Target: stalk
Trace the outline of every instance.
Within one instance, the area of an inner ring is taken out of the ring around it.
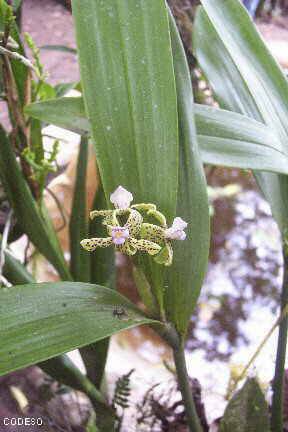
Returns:
[[[283,406],[285,365],[287,339],[288,323],[288,317],[286,314],[280,323],[279,330],[275,371],[272,388],[273,388],[273,394],[271,414],[271,432],[283,432]],[[288,251],[284,246],[283,250],[284,264],[284,272],[281,299],[281,314],[288,303]]]
[[[163,326],[151,326],[167,344],[172,348],[176,372],[177,380],[182,397],[183,402],[186,414],[188,427],[190,432],[203,432],[203,430],[196,409],[189,381],[184,351],[184,343],[181,337],[176,330],[173,325],[168,323]]]
[[[188,424],[190,432],[203,432],[203,430],[197,413],[192,394],[188,376],[185,358],[184,351],[184,347],[182,343],[180,347],[173,350],[174,359],[176,370],[179,387],[181,392],[185,409]]]

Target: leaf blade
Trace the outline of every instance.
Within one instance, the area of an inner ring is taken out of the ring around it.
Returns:
[[[229,111],[223,110],[208,106],[194,104],[197,135],[201,151],[201,155],[203,162],[214,165],[218,165],[232,167],[265,171],[270,171],[278,173],[287,174],[288,161],[287,156],[282,150],[281,143],[274,131],[269,127],[248,117]]]
[[[90,282],[90,257],[86,250],[85,252],[80,244],[80,241],[88,237],[88,229],[86,197],[86,185],[87,167],[89,147],[88,136],[83,136],[81,140],[80,145],[77,164],[75,185],[72,206],[71,215],[69,223],[70,253],[71,253],[70,270],[74,280],[81,282]]]
[[[1,317],[0,333],[3,344],[0,349],[0,375],[51,358],[68,351],[88,344],[109,336],[118,331],[138,325],[154,322],[144,316],[142,312],[115,291],[99,286],[84,283],[61,282],[37,284],[21,285],[0,291]],[[116,306],[123,308],[125,315],[122,320],[113,311]]]
[[[210,225],[207,191],[203,168],[197,143],[193,109],[193,96],[189,71],[183,46],[175,22],[170,14],[170,26],[174,65],[178,99],[180,141],[180,155],[179,184],[177,212],[188,223],[187,232],[187,239],[183,242],[173,245],[174,253],[173,264],[168,271],[168,287],[165,292],[166,309],[170,318],[180,333],[185,336],[190,316],[196,304],[206,271],[208,260],[210,236],[209,223]]]
[[[208,78],[219,102],[222,107],[245,114],[259,121],[264,122],[274,130],[282,144],[282,149],[287,151],[287,115],[288,87],[286,79],[280,67],[270,53],[241,3],[235,0],[210,2],[210,0],[204,0],[202,3],[206,11],[199,8],[196,18],[194,32],[194,41],[197,58],[205,74]],[[288,180],[287,176],[268,173],[255,173],[256,179],[263,193],[270,204],[273,214],[283,234],[288,230]],[[231,25],[235,26],[232,34],[228,31]]]
[[[74,0],[72,3],[74,12],[80,64],[84,97],[92,128],[99,167],[106,197],[120,184],[133,192],[136,202],[153,202],[159,205],[160,209],[171,217],[175,214],[177,186],[178,151],[176,95],[175,90],[167,14],[164,1],[155,2],[151,0],[144,2],[136,0],[96,2],[92,0]],[[158,168],[147,176],[147,171],[152,159]]]
[[[232,112],[198,104],[194,104],[195,119],[198,139],[202,157],[204,163],[248,169],[269,171],[287,174],[287,165],[286,154],[281,153],[281,144],[275,133],[267,126],[248,117]],[[27,113],[45,122],[50,122],[60,127],[82,134],[89,133],[90,129],[82,98],[78,97],[68,97],[32,104],[26,107]],[[262,145],[271,148],[270,153],[266,150],[258,147]],[[246,151],[249,156],[245,157]]]

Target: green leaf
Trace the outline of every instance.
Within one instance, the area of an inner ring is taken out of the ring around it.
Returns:
[[[148,0],[144,2],[140,0],[107,0],[103,2],[92,0],[73,0],[73,6],[83,91],[96,148],[97,159],[106,196],[110,194],[120,183],[133,193],[135,202],[155,202],[159,208],[171,218],[175,215],[178,178],[177,114],[176,97],[167,13],[164,0]]]
[[[80,241],[88,237],[87,205],[86,204],[86,182],[87,168],[89,144],[87,136],[83,136],[80,145],[77,165],[75,186],[69,227],[70,237],[70,250],[71,254],[70,269],[74,280],[82,282],[90,282],[90,255],[80,246]]]
[[[270,432],[269,421],[269,414],[268,407],[261,389],[256,379],[248,379],[241,390],[237,392],[228,404],[220,425],[220,432],[266,432]]]
[[[41,102],[36,102],[26,106],[24,112],[28,115],[44,122],[68,129],[79,134],[84,134],[90,130],[89,123],[85,111],[83,99],[79,97],[64,97]]]
[[[84,392],[89,396],[93,404],[101,407],[101,412],[106,412],[107,408],[106,404],[104,405],[105,400],[101,394],[92,383],[88,380],[86,376],[82,374],[76,366],[70,361],[69,357],[63,354],[62,356],[55,357],[37,364],[43,370],[48,374],[61,383]],[[5,252],[5,261],[3,270],[3,274],[9,282],[15,285],[27,284],[31,284],[35,283],[33,276],[29,273],[23,264],[12,256],[8,249]],[[111,412],[109,414],[111,417]]]
[[[107,285],[113,273],[110,268],[111,258],[114,260],[114,252],[112,248],[106,249],[100,249],[91,255],[81,247],[80,242],[83,238],[87,238],[89,235],[86,204],[86,180],[89,145],[87,136],[82,136],[78,159],[75,188],[70,223],[70,238],[71,260],[71,273],[75,280],[83,282],[90,282]],[[105,339],[80,349],[82,359],[86,368],[88,378],[99,388],[101,384],[104,373],[109,343],[109,339]],[[102,234],[96,229],[91,235],[102,237]],[[90,276],[93,268],[93,280]],[[100,230],[105,230],[101,223]],[[106,206],[104,202],[102,208]],[[99,194],[101,197],[101,189]]]
[[[134,202],[153,202],[167,216],[170,223],[175,215],[178,183],[178,137],[177,104],[167,11],[165,1],[146,0],[106,0],[105,2],[92,0],[73,0],[72,5],[75,22],[82,85],[86,109],[89,118],[96,151],[97,161],[106,198],[120,185],[131,191],[134,196]],[[163,300],[164,281],[163,268],[154,263],[148,268],[153,290],[157,291],[159,303]]]
[[[281,143],[275,132],[265,125],[250,118],[228,111],[202,105],[195,104],[194,107],[197,136],[203,162],[210,164],[257,170],[263,170],[287,174],[287,152],[283,155]],[[56,125],[81,134],[89,133],[89,123],[85,113],[84,103],[81,97],[66,97],[45,102],[35,103],[26,107],[26,113],[47,123],[52,123]]]
[[[0,375],[56,356],[63,353],[100,340],[124,329],[130,328],[134,326],[153,322],[145,317],[142,312],[115,291],[100,286],[82,283],[61,282],[37,284],[21,285],[10,288],[0,290],[0,336],[1,340],[0,355]]]
[[[269,127],[248,117],[233,112],[195,104],[194,106],[197,131],[197,136],[201,151],[201,155],[203,162],[214,165],[218,165],[232,167],[265,171],[288,174],[288,156],[282,150],[281,142],[273,130]]]
[[[71,279],[70,275],[57,239],[54,231],[50,226],[44,209],[42,216],[28,186],[23,176],[18,164],[11,144],[3,129],[0,126],[0,177],[9,201],[13,208],[19,224],[22,229],[28,236],[32,242],[37,248],[55,267],[63,279]]]
[[[196,304],[206,271],[208,260],[210,235],[209,224],[209,213],[206,183],[196,137],[196,132],[194,123],[193,96],[189,70],[183,46],[175,22],[170,14],[170,26],[178,100],[180,157],[179,170],[179,185],[177,209],[177,214],[188,222],[187,239],[182,242],[175,242],[173,264],[168,272],[168,284],[165,292],[166,308],[170,319],[175,323],[180,334],[185,335],[190,316]]]
[[[270,53],[242,4],[237,0],[202,0],[205,11],[200,8],[197,15],[195,24],[194,41],[197,58],[215,93],[220,105],[224,108],[242,113],[267,124],[276,134],[281,142],[282,149],[287,155],[288,109],[288,87],[287,80],[280,67]],[[258,173],[255,177],[271,206],[273,214],[283,233],[288,229],[288,176],[265,173]]]

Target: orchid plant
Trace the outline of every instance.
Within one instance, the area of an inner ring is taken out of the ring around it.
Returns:
[[[4,226],[0,255],[0,275],[4,287],[0,291],[0,376],[36,363],[51,376],[70,387],[83,391],[91,399],[99,432],[113,432],[117,423],[117,414],[102,386],[110,335],[145,323],[160,335],[173,351],[175,371],[185,408],[187,426],[191,432],[202,432],[202,426],[195,405],[186,368],[184,346],[190,319],[198,299],[207,268],[209,249],[209,209],[203,163],[254,169],[284,235],[287,226],[285,188],[288,171],[287,135],[285,131],[287,83],[276,64],[265,50],[239,0],[201,0],[209,18],[198,18],[198,30],[195,35],[197,58],[219,94],[221,109],[194,104],[190,75],[184,50],[176,25],[165,0],[72,0],[81,80],[74,85],[82,94],[78,97],[63,97],[63,88],[47,85],[37,49],[26,37],[34,59],[29,61],[12,12],[6,0],[0,0],[0,75],[1,95],[11,117],[12,133],[0,126],[0,180],[14,215],[11,231],[11,213]],[[60,126],[81,135],[74,196],[69,224],[71,260],[67,264],[42,198],[49,172],[57,157],[56,142],[52,159],[44,153],[41,129],[42,123]],[[268,431],[268,410],[259,385],[250,381],[230,405],[231,416],[225,414],[221,431],[232,431],[240,421],[243,430]],[[38,283],[24,265],[13,256],[8,244],[24,234],[57,271],[59,282]],[[125,254],[132,259],[137,287],[145,309],[136,306],[113,288],[114,252]],[[96,193],[93,208],[87,221],[86,190],[88,151],[91,142],[95,151],[101,183]],[[274,393],[273,432],[281,431],[281,397],[283,377],[283,344],[280,344]],[[86,377],[71,362],[65,353],[78,347],[87,372]],[[234,407],[251,405],[242,402],[244,397],[257,400],[252,413],[235,413]],[[240,98],[229,100],[232,86],[240,86]],[[216,56],[213,50],[219,42],[214,31],[224,40]],[[250,44],[252,39],[262,53],[260,57]],[[229,53],[223,67],[221,60],[228,45]],[[286,321],[280,334],[286,336]],[[245,429],[252,417],[253,426]],[[234,26],[228,34],[230,19]],[[247,34],[254,36],[247,41]],[[227,63],[230,67],[227,78]]]

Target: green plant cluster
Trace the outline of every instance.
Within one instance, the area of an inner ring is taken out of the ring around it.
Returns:
[[[174,19],[164,0],[72,0],[81,82],[52,87],[41,63],[39,50],[29,35],[22,41],[11,8],[5,0],[0,0],[0,73],[1,99],[7,106],[11,128],[0,127],[0,179],[16,221],[18,235],[26,235],[38,253],[44,256],[58,273],[59,282],[37,283],[27,268],[11,254],[8,219],[1,243],[0,336],[0,375],[34,364],[67,386],[85,392],[91,401],[95,411],[86,429],[111,432],[120,421],[116,406],[127,408],[130,374],[118,381],[114,401],[110,403],[102,385],[110,336],[120,331],[144,324],[151,326],[170,346],[174,355],[176,375],[185,407],[187,424],[191,432],[202,432],[202,427],[191,391],[185,363],[184,344],[190,318],[196,306],[207,268],[210,238],[210,220],[204,164],[251,169],[271,208],[283,236],[284,276],[281,309],[285,310],[288,298],[287,268],[288,190],[288,125],[288,84],[283,72],[263,42],[240,0],[202,0],[193,25],[193,51],[220,107],[195,104],[186,54]],[[69,230],[71,259],[67,264],[43,200],[49,174],[57,169],[58,144],[56,140],[51,153],[44,149],[42,127],[49,123],[79,133],[81,137]],[[267,404],[257,381],[250,379],[229,403],[219,430],[283,432],[283,381],[288,319],[285,314],[281,317],[270,424]],[[138,291],[145,306],[145,312],[114,290],[114,248],[97,248],[114,244],[116,250],[132,256]],[[91,221],[87,219],[86,188],[89,143],[95,152],[102,184],[95,197]],[[109,199],[119,184],[132,191],[136,203],[153,203],[131,205],[116,200],[115,210],[111,210]],[[76,348],[80,350],[87,372],[86,377],[70,362],[65,353]],[[82,93],[79,97],[63,97],[66,91],[75,87]],[[27,48],[31,51],[32,61],[27,58]],[[96,250],[90,255],[83,248]],[[154,223],[143,218],[152,217]]]

